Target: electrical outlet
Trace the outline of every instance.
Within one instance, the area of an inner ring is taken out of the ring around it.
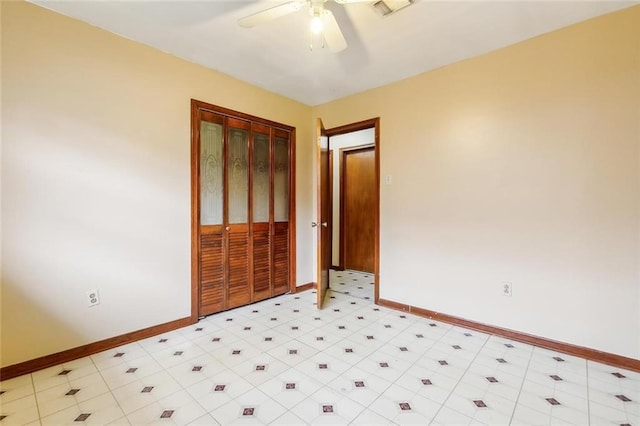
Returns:
[[[100,300],[98,291],[99,290],[95,289],[86,292],[87,299],[87,303],[89,307],[95,306],[100,304]]]
[[[502,285],[502,294],[505,296],[511,297],[512,295],[512,283],[510,282],[503,282]]]

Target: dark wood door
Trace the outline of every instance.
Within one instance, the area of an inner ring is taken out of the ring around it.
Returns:
[[[342,161],[343,173],[342,191],[343,203],[343,240],[344,266],[348,269],[374,273],[375,267],[375,229],[376,199],[375,154],[374,147],[369,148],[343,151]]]
[[[196,101],[192,101],[192,285],[192,319],[286,293],[295,283],[295,214],[293,198],[295,187],[293,159],[296,129]]]
[[[318,118],[317,125],[317,168],[318,172],[317,203],[318,206],[316,228],[317,226],[317,306],[320,310],[329,287],[329,272],[331,256],[330,257],[331,249],[329,242],[329,229],[328,225],[330,212],[329,209],[330,204],[329,193],[329,140],[324,127],[320,118]]]

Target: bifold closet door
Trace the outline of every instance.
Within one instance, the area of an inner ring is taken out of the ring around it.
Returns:
[[[273,236],[274,246],[273,260],[274,274],[274,295],[286,293],[289,289],[289,261],[290,257],[289,236],[290,229],[289,224],[289,204],[290,200],[289,196],[290,172],[290,136],[288,132],[276,130],[274,141],[274,164],[273,179],[274,195],[273,199],[274,219],[274,232]]]
[[[228,127],[227,160],[226,174],[227,186],[227,199],[225,205],[227,212],[227,219],[225,229],[227,236],[227,288],[228,292],[227,309],[250,303],[252,298],[251,289],[249,229],[249,143],[250,123],[232,118],[227,118]]]
[[[254,124],[252,128],[252,234],[253,254],[252,258],[253,268],[253,301],[263,300],[272,296],[272,274],[271,270],[272,260],[272,242],[271,227],[273,211],[272,207],[271,148],[271,129],[266,126]]]
[[[200,133],[199,171],[200,201],[199,258],[200,304],[199,311],[200,315],[206,315],[224,310],[226,298],[225,274],[226,264],[225,260],[224,217],[225,177],[224,168],[224,118],[206,111],[200,111]]]

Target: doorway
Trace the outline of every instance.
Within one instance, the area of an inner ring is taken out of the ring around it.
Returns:
[[[329,207],[330,261],[329,288],[334,291],[369,300],[378,300],[378,280],[379,188],[379,161],[378,157],[379,139],[379,118],[326,130],[329,156]]]

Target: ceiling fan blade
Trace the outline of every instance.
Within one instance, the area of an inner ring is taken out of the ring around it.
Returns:
[[[238,24],[245,28],[250,28],[260,24],[286,15],[300,10],[306,2],[303,0],[298,1],[292,1],[272,7],[267,9],[245,17],[239,19]]]
[[[326,9],[322,11],[323,32],[324,38],[331,52],[336,53],[343,50],[347,47],[347,43],[332,12]]]

